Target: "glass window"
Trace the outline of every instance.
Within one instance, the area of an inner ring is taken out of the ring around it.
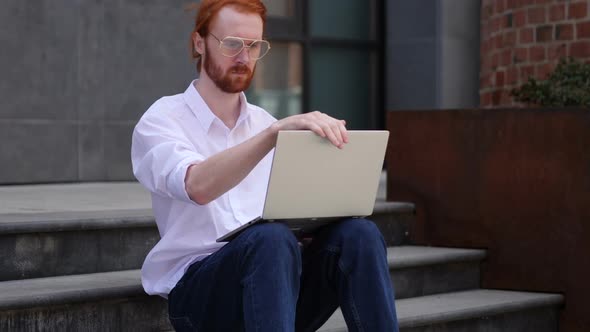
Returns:
[[[347,121],[347,129],[370,129],[374,106],[372,101],[374,97],[370,94],[375,93],[372,66],[373,61],[369,51],[363,50],[319,47],[311,50],[310,73],[310,102],[311,110],[317,110]]]
[[[290,17],[294,16],[294,12],[295,0],[264,0],[263,2],[267,9],[267,15],[273,17]]]
[[[249,102],[260,106],[278,119],[288,116],[301,113],[302,105],[302,51],[301,46],[297,43],[283,43],[271,41],[271,49],[268,55],[258,62],[256,68],[256,72],[250,88],[246,93]]]
[[[320,37],[350,39],[371,40],[375,39],[375,10],[376,0],[309,0],[310,22],[310,32],[313,37]]]

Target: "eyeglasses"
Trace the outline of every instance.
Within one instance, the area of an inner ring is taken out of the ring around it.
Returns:
[[[265,40],[250,39],[231,36],[227,36],[221,40],[211,33],[210,33],[219,43],[219,47],[223,56],[230,57],[234,57],[240,53],[244,48],[248,48],[249,55],[252,60],[258,60],[265,56],[269,51],[271,47],[269,42]]]

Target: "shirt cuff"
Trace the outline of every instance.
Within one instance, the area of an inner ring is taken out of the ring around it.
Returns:
[[[191,158],[187,158],[180,162],[178,167],[174,170],[169,179],[168,187],[173,197],[188,203],[198,204],[191,200],[186,190],[185,180],[188,168],[192,165],[202,161],[191,156]]]

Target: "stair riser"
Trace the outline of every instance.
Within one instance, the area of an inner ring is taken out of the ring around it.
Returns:
[[[15,280],[65,275],[103,272],[141,268],[144,258],[159,239],[159,234],[155,224],[151,227],[128,227],[91,230],[44,232],[32,233],[17,233],[0,235],[0,281]],[[412,215],[377,214],[370,217],[380,227],[389,245],[400,245],[406,242],[407,225],[411,221]]]
[[[382,214],[374,214],[367,218],[371,220],[377,225],[383,235],[388,246],[394,246],[408,244],[409,240],[409,226],[413,221],[415,217],[411,214],[400,214],[384,213]]]
[[[506,332],[558,332],[559,313],[557,307],[543,307],[537,309],[521,311],[466,320],[456,321],[417,327],[404,327],[404,323],[400,322],[401,327],[399,331],[404,332],[471,332],[475,331]]]
[[[167,303],[162,298],[141,296],[141,297],[124,299],[37,308],[0,312],[0,331],[36,332],[41,331],[79,331],[92,332],[115,331],[167,331],[172,329],[167,318]]]
[[[43,330],[54,331],[151,331],[166,331],[171,330],[167,317],[166,301],[156,297],[139,297],[135,298],[69,305],[0,312],[0,331],[34,332]],[[411,322],[400,321],[401,332],[460,332],[483,331],[524,332],[558,332],[558,307],[543,307],[534,309],[457,321],[439,323],[423,326],[410,326]],[[342,328],[342,332],[348,331]]]
[[[160,237],[156,227],[141,227],[137,228],[127,228],[75,231],[48,232],[19,234],[6,234],[0,237],[0,281],[78,274],[134,269],[140,268],[146,255]]]
[[[408,298],[442,293],[462,290],[466,290],[479,288],[480,284],[480,274],[479,261],[472,262],[452,263],[446,264],[421,266],[417,267],[391,270],[390,272],[397,299]]]

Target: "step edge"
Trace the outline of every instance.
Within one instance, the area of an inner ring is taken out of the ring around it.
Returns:
[[[494,316],[507,313],[511,313],[544,307],[550,307],[559,306],[564,303],[564,298],[562,294],[538,293],[539,297],[531,299],[521,300],[517,302],[496,304],[490,305],[483,307],[477,307],[449,312],[426,315],[419,317],[402,317],[399,321],[399,325],[404,328],[430,325],[439,323],[466,320],[487,316]],[[473,290],[466,292],[473,292]],[[413,298],[415,301],[417,298]]]
[[[546,296],[530,300],[523,300],[516,304],[503,306],[499,305],[481,308],[470,308],[459,313],[455,312],[439,315],[432,315],[432,317],[398,317],[398,324],[400,328],[411,328],[425,326],[439,323],[474,319],[479,317],[494,316],[506,313],[515,313],[515,312],[546,307],[561,306],[564,302],[564,298],[562,294],[546,293],[538,293]],[[339,315],[336,320],[330,328],[319,329],[318,332],[334,332],[347,331],[347,327],[342,315],[341,309],[339,307],[334,314]],[[420,298],[427,298],[433,295],[427,296],[396,300],[396,306],[403,305],[404,301],[410,300],[414,301]],[[438,294],[437,296],[459,293],[459,292]],[[476,292],[474,290],[461,292]]]
[[[123,216],[121,217],[114,217],[82,218],[71,220],[54,220],[38,221],[8,222],[0,223],[0,235],[16,234],[23,233],[48,233],[55,232],[76,231],[95,230],[110,229],[135,228],[157,227],[153,216]]]
[[[411,215],[415,214],[415,205],[409,202],[387,201],[377,200],[375,203],[372,215],[393,214],[406,215]]]
[[[61,281],[69,279],[74,279],[82,277],[105,277],[125,279],[129,281],[121,285],[107,286],[109,285],[92,286],[91,280],[86,280],[80,283],[80,289],[59,289],[43,293],[24,294],[17,297],[5,298],[0,298],[0,311],[4,311],[67,304],[110,299],[123,297],[146,296],[140,281],[128,280],[134,276],[132,274],[139,275],[141,270],[123,270],[121,271],[116,271],[84,274],[38,278],[6,281],[0,282],[0,286],[5,285],[15,286],[25,284],[28,282],[35,282],[57,280]]]
[[[435,252],[426,254],[418,257],[400,258],[395,256],[395,248],[392,254],[388,254],[388,264],[391,270],[395,270],[434,265],[443,265],[453,263],[460,263],[481,262],[487,258],[487,251],[483,249],[458,249],[452,248],[456,252],[440,254]],[[394,248],[406,247],[412,247],[421,248],[421,246],[388,246],[388,251]],[[439,249],[450,249],[443,247],[426,247],[434,250]]]
[[[6,214],[0,215],[0,235],[8,234],[58,232],[69,231],[96,230],[117,228],[156,227],[155,219],[152,214],[151,209],[142,209],[140,210],[130,210],[94,211],[41,213],[37,214]],[[390,202],[378,201],[375,205],[372,215],[395,214],[401,215],[414,213],[414,205],[410,203],[400,202]],[[101,213],[112,215],[106,217],[100,216]],[[15,220],[21,219],[19,221],[10,221]]]

